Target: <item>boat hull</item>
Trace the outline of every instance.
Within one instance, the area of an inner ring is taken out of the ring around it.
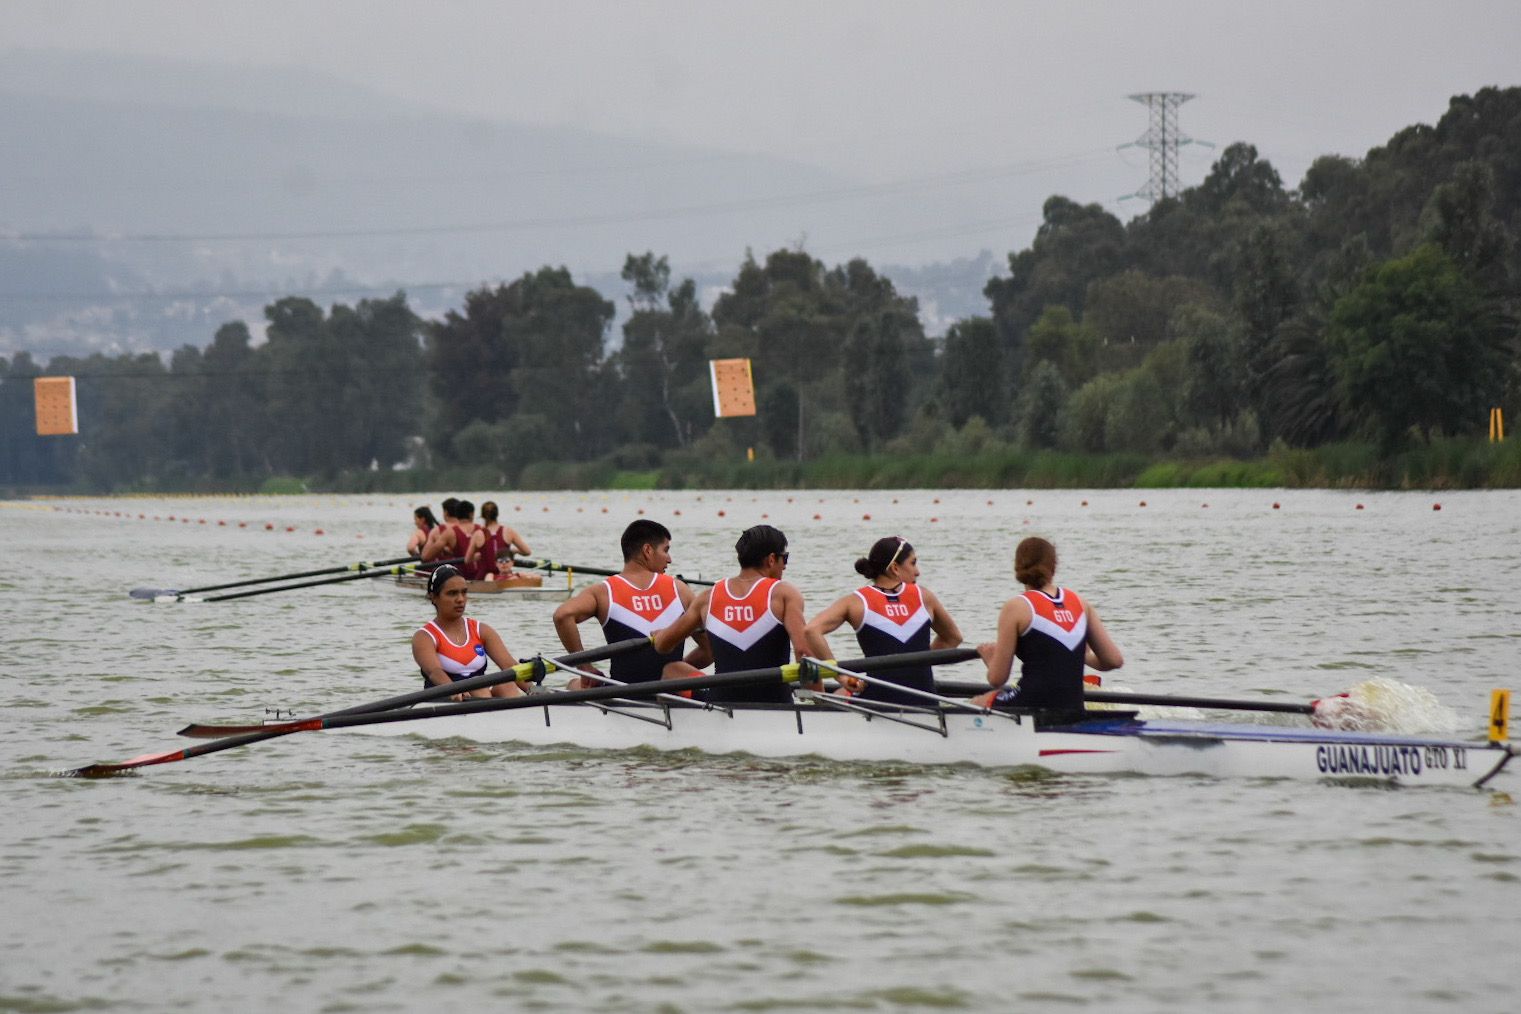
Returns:
[[[585,704],[557,705],[362,727],[355,732],[620,750],[644,748],[779,758],[815,756],[832,761],[975,765],[987,767],[1037,767],[1062,773],[1315,779],[1368,779],[1413,785],[1472,785],[1486,782],[1504,768],[1512,753],[1507,747],[1436,739],[1257,725],[1100,718],[1071,725],[1038,729],[1030,716],[915,712],[870,715],[806,703],[790,706],[714,708],[671,706],[632,701],[608,708]]]

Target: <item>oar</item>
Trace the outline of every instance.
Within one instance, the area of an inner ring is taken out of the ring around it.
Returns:
[[[1086,701],[1102,703],[1186,707],[1221,710],[1254,711],[1314,715],[1319,701],[1308,703],[1287,703],[1258,700],[1211,698],[1164,694],[1132,693],[1088,690],[1083,694]],[[951,694],[971,696],[986,692],[991,688],[985,683],[937,681],[937,687]]]
[[[508,668],[445,684],[435,685],[416,691],[323,714],[316,717],[323,719],[345,715],[394,710],[506,682],[540,678],[552,669],[581,672],[570,667],[608,659],[649,645],[649,638],[632,638],[546,660],[541,657],[526,660]],[[268,728],[262,723],[257,725],[230,725],[192,724],[180,730],[179,735],[192,738],[210,738],[257,733]]]
[[[805,662],[718,675],[709,675],[573,691],[549,692],[516,697],[475,700],[418,708],[312,718],[262,727],[261,732],[225,738],[175,751],[144,755],[117,763],[97,763],[61,774],[77,777],[106,777],[136,768],[180,761],[298,732],[440,718],[479,713],[616,699],[630,699],[693,690],[754,685],[775,681],[791,682],[814,677],[817,671]],[[857,671],[874,671],[917,665],[965,661],[976,654],[968,648],[919,652],[848,661],[842,666]]]
[[[187,589],[163,589],[144,587],[134,588],[129,593],[131,598],[153,600],[163,597],[172,597],[258,584],[262,584],[356,571],[364,571],[392,565],[406,563],[415,559],[409,555],[397,558],[371,562],[361,562],[321,569],[262,578],[255,578]]]
[[[204,597],[180,593],[155,599],[154,602],[185,602],[196,603],[217,602],[305,588],[361,580],[366,580],[389,575],[405,575],[447,564],[452,565],[463,563],[463,557],[426,562],[413,562],[394,567],[372,569],[358,573],[262,588]]]
[[[555,562],[545,559],[514,558],[513,563],[516,567],[549,571],[572,571],[597,576],[617,576],[622,571],[590,567],[584,567]],[[677,573],[677,578],[689,584],[712,586],[715,582],[691,578],[686,578]]]

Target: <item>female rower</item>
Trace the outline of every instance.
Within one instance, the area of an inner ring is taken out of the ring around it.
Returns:
[[[417,507],[414,511],[414,530],[407,544],[406,551],[410,557],[420,557],[429,535],[439,524],[429,507],[425,505]]]
[[[839,599],[814,617],[804,632],[811,652],[818,658],[832,657],[824,637],[848,621],[854,628],[861,651],[867,657],[957,647],[963,638],[952,617],[932,592],[916,582],[920,573],[914,548],[902,537],[887,537],[877,541],[866,556],[857,560],[854,568],[871,583]],[[873,683],[846,677],[840,681],[847,691],[869,700],[887,703],[926,705],[929,701]],[[917,690],[934,692],[933,669],[927,665],[882,671],[880,679]]]
[[[1124,658],[1095,611],[1072,590],[1054,585],[1057,557],[1055,546],[1044,538],[1028,537],[1017,544],[1014,573],[1026,590],[1007,601],[1000,612],[996,642],[979,645],[978,652],[987,664],[987,677],[992,690],[971,700],[982,708],[997,705],[1040,709],[1080,716],[1084,703],[1083,665],[1102,671],[1121,668]],[[1007,686],[1015,656],[1022,660],[1021,676],[1016,686]]]
[[[520,535],[513,529],[500,524],[498,506],[492,501],[486,501],[481,506],[482,524],[475,529],[465,553],[465,566],[461,569],[474,580],[506,580],[514,577],[513,554],[526,555],[532,551]]]
[[[427,594],[436,611],[436,616],[412,636],[412,651],[427,686],[441,686],[481,674],[487,669],[489,659],[505,670],[516,664],[516,660],[492,627],[465,616],[469,583],[455,566],[446,564],[430,571]],[[524,692],[512,679],[498,684],[451,696],[450,700],[462,700],[468,697],[515,697]]]

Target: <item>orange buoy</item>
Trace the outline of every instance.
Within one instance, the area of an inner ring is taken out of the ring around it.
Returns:
[[[1280,503],[1275,501],[1272,505],[1272,509],[1276,510],[1280,509]]]
[[[862,520],[866,521],[870,521],[872,516],[868,513],[862,515]]]
[[[1439,511],[1443,508],[1440,503],[1434,503],[1432,507],[1433,511]]]

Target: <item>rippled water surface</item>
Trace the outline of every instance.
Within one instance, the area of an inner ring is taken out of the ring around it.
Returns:
[[[299,735],[97,782],[53,777],[48,772],[192,744],[173,735],[187,720],[258,721],[267,707],[320,712],[414,689],[407,637],[430,613],[420,595],[370,580],[217,604],[147,604],[126,597],[132,586],[189,586],[398,555],[413,503],[392,497],[84,500],[2,504],[4,636],[0,754],[0,1011],[137,1010],[817,1009],[1502,1010],[1513,1007],[1521,926],[1521,819],[1507,792],[1181,779],[1066,777],[1011,771],[555,750],[330,733]],[[673,527],[677,570],[728,574],[736,534],[764,517],[790,534],[794,579],[815,610],[854,585],[851,563],[881,534],[902,534],[918,547],[923,573],[973,642],[990,638],[1018,537],[1036,531],[1059,543],[1062,581],[1088,593],[1128,657],[1115,683],[1131,689],[1225,695],[1270,689],[1300,701],[1381,676],[1425,688],[1461,718],[1454,735],[1480,736],[1490,687],[1521,684],[1521,496],[1509,493],[1380,494],[1286,491],[523,494],[496,497],[538,553],[590,566],[616,566],[618,532],[640,511]],[[521,654],[553,648],[552,605],[478,598],[471,607]]]

